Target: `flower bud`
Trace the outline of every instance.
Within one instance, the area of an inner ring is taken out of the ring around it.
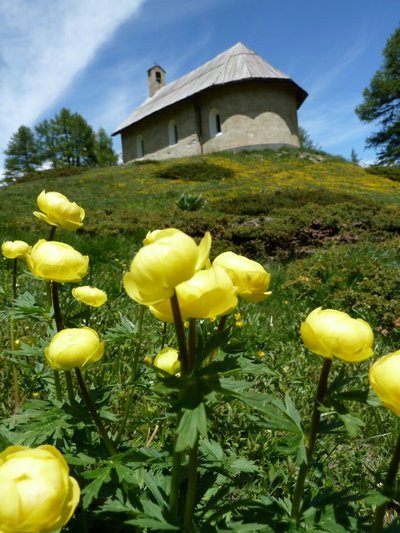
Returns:
[[[69,520],[77,507],[80,496],[79,486],[75,479],[69,476],[69,468],[64,458],[54,446],[45,445],[32,449],[25,446],[10,446],[0,454],[0,532],[5,533],[24,533],[49,532],[57,530],[64,526]]]
[[[382,357],[375,362],[370,369],[369,376],[370,385],[385,407],[391,410],[396,414],[400,416],[400,350],[397,351]]]
[[[31,250],[31,246],[25,242],[20,240],[14,241],[7,241],[3,242],[1,247],[2,253],[6,258],[10,259],[14,259],[18,258],[23,257]]]
[[[154,360],[153,365],[158,368],[169,374],[174,375],[178,374],[180,371],[180,364],[178,352],[175,348],[166,347],[158,353]]]
[[[103,291],[97,288],[89,286],[80,286],[72,289],[72,294],[75,299],[80,302],[93,307],[99,307],[103,305],[107,300],[107,294]]]
[[[182,283],[176,287],[176,292],[183,321],[189,318],[203,318],[212,319],[230,312],[236,307],[237,303],[236,290],[229,276],[222,268],[216,266],[206,270],[202,270],[198,272],[191,278],[187,281]],[[149,307],[151,311],[156,318],[166,322],[173,322],[173,315],[170,301],[169,299]]]
[[[331,309],[323,309],[320,307],[310,313],[301,326],[301,335],[304,343],[311,351],[315,353],[331,359],[334,357],[350,362],[358,362],[367,359],[373,355],[373,347],[374,338],[372,330],[368,323],[361,319],[353,319],[347,314],[343,312]]]
[[[257,262],[229,251],[221,254],[214,259],[213,264],[222,267],[228,273],[237,289],[237,294],[245,300],[250,302],[257,303],[261,301],[271,294],[271,292],[267,292],[270,282],[271,275]]]
[[[36,243],[32,249],[26,256],[27,263],[30,270],[34,275],[48,281],[65,282],[79,282],[86,275],[89,262],[88,256],[83,256],[70,245],[60,242],[41,239]]]
[[[174,293],[175,287],[181,283],[191,278],[195,272],[201,269],[207,261],[211,243],[211,235],[207,232],[198,247],[194,240],[183,232],[174,228],[164,230],[157,230],[148,234],[145,240],[145,246],[141,248],[132,261],[130,271],[124,275],[123,283],[126,291],[131,298],[139,303],[146,305],[152,305],[171,297]]]
[[[59,226],[69,230],[75,230],[82,226],[85,215],[84,209],[79,206],[74,202],[70,202],[66,196],[57,192],[50,192],[46,193],[44,189],[37,198],[37,204],[40,212],[36,211],[32,213],[38,218],[53,226]]]
[[[104,342],[101,342],[96,331],[88,327],[82,327],[80,328],[70,328],[61,330],[54,336],[49,345],[45,350],[45,357],[52,368],[56,370],[70,370],[76,367],[82,368],[88,364],[99,361],[104,353]]]

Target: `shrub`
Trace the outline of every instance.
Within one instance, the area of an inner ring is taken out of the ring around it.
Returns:
[[[219,180],[233,177],[234,173],[232,170],[216,164],[203,161],[195,161],[191,162],[170,164],[155,173],[155,177],[172,180],[197,181]]]
[[[366,173],[376,175],[390,179],[394,181],[400,181],[400,166],[388,166],[372,165],[366,169]]]

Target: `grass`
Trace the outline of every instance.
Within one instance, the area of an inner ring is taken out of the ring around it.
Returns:
[[[70,298],[69,287],[61,287],[67,325],[80,325],[83,319],[107,338],[107,357],[89,372],[89,378],[105,395],[111,391],[110,409],[115,417],[121,416],[131,373],[134,329],[138,319],[138,306],[128,298],[122,286],[122,277],[148,230],[176,226],[197,239],[209,229],[213,238],[213,255],[229,249],[260,261],[272,274],[272,296],[260,304],[239,304],[243,328],[232,325],[235,342],[245,346],[248,358],[265,364],[265,373],[256,379],[255,390],[283,399],[288,392],[305,422],[310,414],[321,361],[303,347],[299,334],[300,323],[311,310],[321,305],[340,309],[370,322],[376,337],[376,352],[379,356],[399,348],[400,337],[399,182],[328,155],[286,150],[229,154],[216,154],[206,157],[87,170],[75,175],[56,176],[44,174],[1,188],[0,235],[2,241],[21,239],[31,243],[48,235],[48,228],[30,214],[36,209],[35,199],[42,190],[61,192],[86,209],[85,225],[75,234],[58,229],[57,239],[67,242],[90,257],[90,271],[86,281],[107,291],[108,305],[89,315]],[[324,488],[365,491],[373,490],[386,467],[394,443],[393,416],[355,397],[345,405],[366,424],[349,435],[338,417],[327,412],[324,425],[336,424],[335,437],[322,435],[316,450],[316,467],[311,475],[307,494],[311,498]],[[237,402],[216,404],[216,410],[210,410],[210,438],[222,443],[227,453],[243,453],[257,465],[257,471],[242,472],[237,481],[237,493],[268,494],[281,498],[289,496],[295,481],[295,459],[289,445],[282,442],[279,433],[270,429],[267,420]],[[159,409],[159,397],[152,391],[154,377],[142,363],[124,445],[142,447],[157,423],[162,428],[153,445],[160,450],[169,445],[167,429],[171,422],[167,411]],[[22,339],[21,388],[23,398],[46,398],[50,373],[43,363],[42,351],[51,334],[30,316],[16,323],[18,338]],[[370,362],[348,367],[347,382],[343,377],[344,364],[336,364],[332,376],[344,391],[368,390],[367,374]],[[161,325],[146,313],[142,354],[155,355],[160,346]],[[0,411],[6,418],[13,407],[9,391],[12,386],[11,364],[5,363],[1,368]],[[46,301],[42,284],[30,276],[20,265],[19,292],[30,291],[40,307]],[[9,306],[12,262],[1,259],[0,309]],[[198,196],[205,200],[203,207],[195,211],[177,208],[182,195]],[[0,342],[7,359],[8,331],[5,320],[0,329]],[[196,179],[199,168],[206,168],[211,172]],[[362,504],[357,514],[368,513],[367,504]],[[172,328],[167,330],[168,339],[173,340]],[[110,414],[111,425],[118,426]]]

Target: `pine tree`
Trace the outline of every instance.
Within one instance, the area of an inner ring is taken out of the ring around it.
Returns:
[[[370,148],[378,148],[378,162],[387,165],[396,165],[400,163],[400,27],[398,27],[387,42],[383,52],[384,60],[382,68],[377,71],[373,77],[368,88],[363,91],[364,101],[355,110],[359,118],[365,122],[379,122],[380,130],[370,135],[366,140],[366,146]]]
[[[5,173],[6,179],[13,179],[21,176],[28,172],[34,171],[41,165],[42,161],[39,155],[38,146],[33,133],[29,127],[23,125],[12,135],[5,152]]]
[[[100,128],[96,134],[96,139],[95,150],[97,165],[102,166],[115,165],[118,161],[118,156],[114,151],[111,137],[107,134],[104,128]]]

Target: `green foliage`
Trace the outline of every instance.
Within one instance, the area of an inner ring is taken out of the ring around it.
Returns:
[[[396,165],[400,163],[400,79],[400,28],[399,26],[388,40],[383,51],[384,60],[382,68],[376,72],[367,88],[363,92],[364,101],[355,110],[360,119],[365,122],[379,122],[380,130],[370,135],[367,139],[367,147],[378,148],[378,162],[387,165]]]
[[[118,160],[118,157],[113,148],[112,140],[110,136],[106,132],[104,128],[100,128],[97,132],[95,136],[95,144],[94,153],[95,151],[96,164],[100,166],[108,166],[117,164]]]
[[[111,137],[101,127],[96,134],[93,129],[79,113],[72,113],[69,109],[63,108],[50,120],[46,119],[36,125],[34,134],[27,126],[22,126],[11,137],[5,155],[6,181],[10,182],[17,181],[26,181],[38,178],[35,171],[45,164],[51,164],[54,169],[58,169],[56,176],[70,175],[66,169],[70,167],[101,166],[115,165],[118,161],[118,157],[113,149]],[[52,171],[47,171],[46,177],[50,177]]]
[[[10,182],[26,173],[34,170],[41,164],[42,160],[39,155],[38,145],[33,133],[29,127],[25,126],[20,126],[18,130],[12,136],[5,151],[5,173],[6,181]]]
[[[318,151],[320,148],[314,143],[309,134],[303,127],[299,127],[299,138],[300,148],[306,150]]]
[[[62,451],[82,489],[81,505],[64,531],[185,531],[178,516],[171,512],[170,493],[174,446],[182,455],[178,507],[183,510],[189,472],[188,451],[198,443],[198,483],[193,520],[199,532],[369,531],[375,506],[387,500],[377,488],[383,480],[396,439],[396,421],[368,391],[368,362],[354,366],[335,361],[322,407],[320,430],[306,485],[300,522],[295,526],[289,515],[298,466],[305,461],[305,446],[321,360],[304,349],[299,334],[300,323],[311,309],[321,305],[337,308],[369,321],[375,330],[377,356],[398,349],[400,316],[398,186],[396,181],[324,155],[323,161],[300,158],[296,151],[214,155],[206,160],[229,170],[229,179],[196,180],[191,177],[190,192],[208,201],[200,211],[184,211],[171,208],[180,194],[187,194],[188,185],[184,177],[166,180],[157,174],[172,164],[162,162],[93,169],[58,177],[55,168],[23,183],[15,183],[1,189],[3,210],[0,214],[2,240],[20,238],[30,243],[47,235],[48,229],[32,218],[35,196],[44,189],[61,191],[87,210],[83,228],[74,234],[58,229],[57,237],[91,257],[87,283],[108,291],[108,303],[100,309],[85,309],[71,298],[69,285],[59,289],[66,325],[94,327],[106,343],[105,358],[84,370],[90,395],[117,453],[110,459],[73,378],[74,398],[67,398],[62,375],[63,399],[56,401],[54,377],[42,354],[55,332],[45,287],[27,272],[23,261],[18,262],[18,298],[11,301],[12,261],[0,260],[0,304],[2,360],[0,371],[1,450],[12,444],[54,444]],[[213,255],[231,249],[262,261],[272,273],[271,296],[259,305],[240,302],[241,328],[231,314],[221,335],[215,322],[201,321],[196,333],[196,372],[186,380],[162,375],[144,363],[144,355],[154,356],[163,344],[176,346],[173,325],[165,328],[146,312],[140,329],[140,309],[123,292],[122,278],[148,230],[169,226],[180,227],[198,239],[209,229],[213,237]],[[18,367],[22,403],[14,414],[12,366]],[[9,319],[13,320],[19,349],[10,350]],[[388,514],[392,529],[398,527],[395,503]]]
[[[183,211],[197,211],[205,206],[206,201],[201,194],[196,195],[191,193],[182,193],[176,202],[176,206]]]
[[[231,178],[233,176],[233,172],[229,169],[205,160],[183,163],[168,164],[165,168],[158,170],[155,175],[160,178],[171,180],[196,181],[222,180]]]
[[[370,165],[366,170],[367,173],[373,174],[387,178],[394,181],[400,181],[400,168],[393,166],[388,166]]]

